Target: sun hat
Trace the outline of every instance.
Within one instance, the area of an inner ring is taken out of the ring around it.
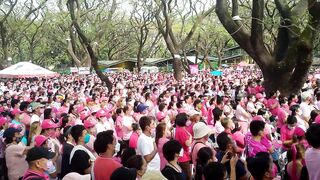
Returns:
[[[193,129],[194,135],[194,139],[199,139],[205,136],[210,134],[210,129],[205,123],[201,122],[198,122],[194,124]]]

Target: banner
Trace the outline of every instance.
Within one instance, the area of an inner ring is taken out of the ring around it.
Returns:
[[[90,67],[79,67],[79,74],[86,75],[90,74]]]
[[[73,73],[78,73],[78,68],[76,67],[70,67],[70,72]]]
[[[198,66],[199,65],[189,65],[191,75],[192,74],[198,74],[199,71]]]

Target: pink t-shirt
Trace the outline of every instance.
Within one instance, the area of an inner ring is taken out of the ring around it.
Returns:
[[[129,143],[129,147],[132,148],[136,149],[137,147],[138,138],[139,136],[137,132],[133,132],[130,137]]]
[[[253,139],[251,134],[249,132],[246,137],[246,139],[248,151],[247,153],[248,157],[255,157],[255,155],[259,152],[268,152],[268,151],[272,146],[271,142],[265,137],[261,137],[263,138],[259,141],[257,141]]]
[[[121,139],[123,138],[122,125],[122,120],[123,120],[121,116],[118,116],[116,119],[116,124],[115,129],[118,137]]]
[[[189,153],[190,151],[188,145],[187,147],[185,143],[188,139],[189,141],[190,136],[186,129],[182,127],[177,126],[176,128],[175,135],[175,139],[182,145],[183,149],[183,156],[178,159],[178,162],[185,162],[190,161],[190,157]]]
[[[192,162],[195,167],[196,164],[197,156],[198,152],[202,147],[206,147],[206,145],[202,142],[196,142],[196,141],[192,143],[191,148],[193,148],[191,154],[192,152]],[[214,156],[215,158],[215,153]]]
[[[207,123],[208,125],[212,125],[213,123],[213,115],[212,111],[215,107],[214,106],[210,106],[208,109],[207,119]]]
[[[8,170],[8,178],[11,180],[16,180],[23,176],[27,169],[28,169],[28,165],[26,160],[25,159],[26,157],[23,153],[26,147],[20,143],[21,144],[14,144],[10,145],[6,148],[5,153],[6,162]]]
[[[164,157],[162,149],[164,144],[170,140],[166,138],[160,138],[158,141],[158,143],[157,150],[160,157],[160,170],[162,170],[168,162],[167,161]]]
[[[281,141],[283,142],[289,140],[291,140],[293,135],[294,131],[295,128],[289,129],[287,125],[283,125],[281,128],[280,133],[281,137]]]

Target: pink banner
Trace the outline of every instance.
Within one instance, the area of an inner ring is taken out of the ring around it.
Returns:
[[[199,65],[189,65],[191,75],[192,74],[198,74],[199,71],[198,66]]]

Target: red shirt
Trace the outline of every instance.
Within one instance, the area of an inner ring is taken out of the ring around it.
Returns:
[[[183,156],[181,157],[179,157],[178,162],[186,162],[190,161],[191,157],[190,159],[190,154],[189,147],[185,145],[187,144],[184,142],[188,141],[190,136],[185,128],[177,126],[176,129],[175,135],[175,139],[182,145],[183,151]]]
[[[98,156],[94,163],[94,179],[97,180],[110,180],[111,174],[118,168],[122,166],[119,162],[116,161],[111,158],[109,158]]]

